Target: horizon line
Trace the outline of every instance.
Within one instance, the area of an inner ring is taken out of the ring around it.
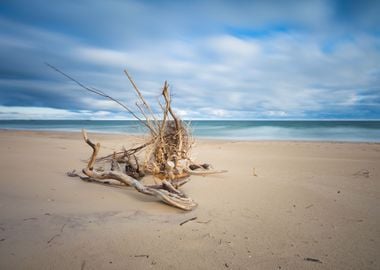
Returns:
[[[301,118],[291,119],[280,119],[277,118],[273,119],[182,119],[180,120],[187,121],[380,121],[380,119],[347,118],[330,118],[332,119],[326,118],[321,119],[315,118],[305,119]],[[138,122],[140,120],[134,119],[0,119],[0,121],[136,121]],[[142,120],[145,121],[147,120]]]

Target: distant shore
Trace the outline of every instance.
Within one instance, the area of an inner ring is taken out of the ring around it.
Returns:
[[[0,269],[215,269],[298,269],[379,269],[380,231],[380,217],[378,209],[380,200],[380,143],[252,140],[224,140],[197,139],[191,153],[196,161],[210,163],[217,169],[226,169],[228,173],[204,177],[194,176],[182,189],[200,204],[193,212],[186,212],[170,207],[138,193],[129,188],[114,188],[67,177],[66,172],[83,168],[91,151],[77,132],[1,130],[0,131],[0,244]],[[102,144],[101,155],[143,142],[141,135],[128,135],[89,133],[93,140]],[[181,226],[181,222],[194,217],[198,218]]]

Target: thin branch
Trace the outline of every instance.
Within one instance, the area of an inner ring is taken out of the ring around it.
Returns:
[[[113,101],[122,107],[126,110],[134,117],[144,125],[150,129],[151,131],[151,127],[144,121],[139,117],[130,109],[124,104],[118,100],[112,97],[105,93],[101,90],[94,88],[92,88],[88,87],[80,82],[69,75],[60,70],[56,67],[48,63],[44,63],[48,66],[57,72],[61,74],[78,85],[84,89],[88,91],[96,94],[100,96],[104,97]]]
[[[132,78],[129,74],[127,70],[125,68],[124,72],[128,78],[136,92],[138,96],[143,103],[145,107],[146,108],[148,109],[151,115],[155,121],[156,123],[157,121],[157,119],[156,119],[152,110],[148,103],[145,100],[143,96],[137,86],[134,82]]]
[[[198,217],[193,217],[191,218],[190,218],[184,221],[179,224],[181,226],[190,221],[196,220],[197,218]]]

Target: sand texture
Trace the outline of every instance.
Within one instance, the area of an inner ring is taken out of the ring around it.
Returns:
[[[210,163],[217,169],[226,169],[229,173],[204,177],[192,176],[190,182],[183,187],[184,191],[200,204],[193,212],[185,212],[163,204],[130,188],[114,187],[87,182],[65,176],[67,171],[83,168],[91,150],[83,141],[79,133],[67,133],[20,131],[0,131],[0,269],[367,269],[380,269],[380,144],[359,143],[279,142],[259,142],[204,140],[197,141],[191,153],[197,161]],[[101,155],[120,149],[123,144],[129,146],[142,140],[132,136],[90,134],[94,141],[102,142]],[[180,223],[192,217],[198,218],[180,226]]]

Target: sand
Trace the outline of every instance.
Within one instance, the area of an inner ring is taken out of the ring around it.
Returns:
[[[0,269],[380,269],[380,145],[363,143],[274,142],[199,140],[194,147],[193,154],[197,161],[211,163],[215,168],[229,170],[226,174],[203,177],[195,175],[182,189],[200,204],[193,212],[185,212],[163,204],[130,188],[116,188],[82,181],[65,175],[67,171],[83,168],[90,152],[89,147],[83,143],[79,133],[36,132],[29,131],[0,131]],[[118,149],[124,144],[128,146],[140,138],[130,136],[96,134],[90,136],[104,145],[102,154]],[[179,226],[180,223],[192,217],[198,218]]]

